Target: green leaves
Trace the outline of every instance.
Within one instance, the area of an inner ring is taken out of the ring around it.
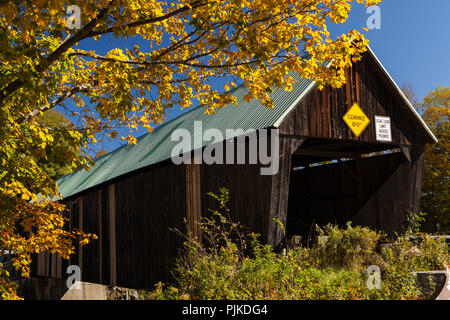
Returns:
[[[166,288],[159,282],[154,292],[148,293],[151,299],[197,299],[282,300],[295,299],[310,300],[327,299],[339,300],[382,299],[421,299],[427,296],[417,285],[413,273],[422,270],[437,270],[445,268],[450,258],[444,241],[431,239],[428,235],[421,235],[418,241],[400,237],[386,249],[378,249],[379,233],[363,227],[351,227],[349,222],[346,229],[329,225],[319,231],[325,240],[314,244],[310,247],[292,246],[286,253],[276,254],[270,246],[260,243],[255,234],[243,231],[243,227],[226,217],[227,211],[212,210],[214,217],[202,220],[202,243],[188,235],[183,254],[178,259],[173,272],[175,282]],[[367,269],[373,265],[379,266],[381,273],[381,284],[379,289],[370,289],[367,284],[368,278]],[[220,203],[224,197],[210,193]]]
[[[82,149],[105,138],[118,137],[118,127],[127,127],[133,130],[143,126],[150,130],[164,121],[166,111],[174,106],[188,107],[197,103],[204,106],[207,114],[234,102],[233,98],[211,85],[212,80],[222,78],[228,83],[244,83],[250,91],[245,100],[259,99],[268,109],[274,106],[269,94],[274,86],[290,88],[292,80],[285,76],[287,70],[297,72],[301,77],[314,78],[319,85],[341,86],[346,81],[344,70],[366,50],[367,40],[356,29],[332,42],[324,22],[329,18],[341,22],[347,19],[352,0],[271,1],[267,0],[191,1],[134,0],[130,1],[78,1],[84,23],[79,31],[68,30],[65,15],[67,0],[40,1],[12,1],[0,6],[0,134],[2,145],[0,152],[1,173],[0,188],[0,225],[14,226],[26,216],[34,217],[27,223],[37,226],[46,225],[45,229],[33,239],[33,248],[29,247],[29,239],[20,235],[14,227],[7,231],[10,236],[0,235],[0,242],[6,243],[21,254],[19,266],[27,271],[30,252],[59,249],[63,256],[70,254],[70,245],[59,238],[68,235],[60,230],[60,222],[57,218],[62,210],[57,203],[41,203],[42,197],[59,198],[55,180],[60,175],[90,163],[91,159]],[[43,123],[41,113],[56,106],[62,106],[73,118],[75,125],[62,126]],[[218,199],[221,209],[225,209],[229,195],[222,189]],[[322,65],[321,61],[333,61],[335,72]],[[357,1],[369,5],[379,0]],[[131,136],[124,139],[131,143],[137,141]]]
[[[425,219],[422,230],[429,232],[441,233],[445,234],[450,232],[450,195],[448,191],[450,188],[450,168],[449,164],[450,154],[450,87],[445,87],[439,86],[425,97],[423,102],[420,106],[420,110],[425,121],[439,140],[436,144],[427,145],[425,150],[421,205],[421,210],[426,213]]]

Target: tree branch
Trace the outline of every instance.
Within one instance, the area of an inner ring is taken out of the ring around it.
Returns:
[[[64,53],[74,45],[88,36],[88,34],[108,12],[111,5],[113,4],[114,0],[111,0],[109,4],[99,12],[99,14],[75,34],[73,37],[67,38],[60,44],[58,48],[49,55],[38,64],[35,69],[37,74],[38,74],[44,71]],[[27,81],[19,79],[16,79],[6,86],[0,93],[0,104],[6,98],[18,89],[22,87]]]
[[[231,64],[225,64],[217,65],[194,63],[188,63],[195,59],[209,54],[217,50],[216,48],[206,53],[197,55],[193,57],[188,58],[184,60],[160,61],[144,61],[124,60],[113,58],[108,57],[95,54],[79,52],[69,54],[69,56],[83,56],[107,62],[121,63],[128,64],[146,66],[156,65],[160,64],[165,65],[184,65],[193,67],[204,68],[215,68],[213,69],[223,68],[236,67],[236,66],[252,64],[260,61],[259,59]]]
[[[160,22],[165,20],[180,13],[203,6],[212,2],[206,2],[196,1],[191,4],[178,9],[161,16],[136,21],[117,27],[116,26],[107,28],[106,30],[98,31],[90,31],[87,35],[87,37],[92,37],[101,35],[114,32],[119,29],[126,28],[131,28],[140,26],[157,22]]]
[[[63,101],[69,98],[75,94],[78,93],[82,92],[86,92],[90,87],[91,86],[84,84],[86,85],[81,85],[73,88],[62,93],[59,97],[52,101],[48,104],[41,107],[23,116],[18,122],[16,123],[21,124],[36,116],[42,112],[46,111],[53,108]]]

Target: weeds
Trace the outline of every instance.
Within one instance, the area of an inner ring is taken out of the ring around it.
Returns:
[[[219,195],[209,194],[218,201],[218,210],[211,210],[211,216],[203,218],[201,224],[202,240],[186,235],[185,249],[173,269],[174,281],[173,286],[158,285],[150,296],[155,299],[303,299],[421,299],[424,295],[416,284],[414,272],[422,270],[442,270],[447,266],[449,259],[448,248],[443,240],[435,240],[423,233],[413,242],[407,236],[399,237],[394,244],[386,248],[380,248],[379,244],[384,235],[364,227],[353,227],[348,223],[346,229],[330,225],[317,229],[319,234],[318,240],[309,248],[295,246],[281,254],[277,254],[270,246],[261,244],[257,234],[247,231],[231,219],[226,205],[229,198],[228,190],[222,188]],[[367,268],[371,265],[377,265],[381,272],[381,287],[377,289],[369,289],[367,285]]]

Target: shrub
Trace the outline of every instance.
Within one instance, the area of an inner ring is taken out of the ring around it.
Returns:
[[[444,269],[449,261],[445,242],[421,235],[415,242],[401,236],[391,247],[381,250],[377,245],[382,238],[382,234],[363,227],[352,227],[349,222],[345,229],[330,225],[318,230],[322,241],[318,241],[310,248],[296,246],[278,255],[270,246],[259,243],[257,234],[247,231],[229,218],[229,211],[226,206],[229,197],[227,189],[221,189],[221,193],[217,195],[211,194],[219,203],[219,210],[211,210],[211,216],[201,219],[202,242],[188,234],[186,236],[185,248],[173,269],[174,283],[171,287],[159,283],[151,294],[154,299],[301,299],[417,299],[424,295],[416,284],[414,271]],[[368,278],[367,267],[374,264],[380,267],[381,275],[381,287],[377,289],[369,289],[367,283]]]
[[[383,249],[383,256],[387,263],[393,265],[402,266],[412,272],[416,271],[439,270],[445,270],[449,262],[449,254],[445,239],[439,238],[432,238],[426,234],[417,234],[417,236],[411,240],[411,238],[406,236],[400,237],[389,248]]]
[[[370,265],[380,263],[376,250],[378,242],[382,236],[382,234],[361,226],[353,227],[348,221],[346,230],[332,225],[327,225],[322,229],[317,227],[320,240],[314,244],[313,249],[320,262],[319,266],[323,268],[334,267],[357,268],[365,264]]]

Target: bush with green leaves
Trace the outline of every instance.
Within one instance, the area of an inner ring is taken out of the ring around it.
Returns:
[[[340,267],[349,268],[358,267],[364,264],[378,264],[381,262],[376,252],[379,241],[382,238],[383,234],[371,230],[360,226],[352,227],[349,221],[345,229],[329,224],[322,228],[317,227],[318,235],[318,239],[312,248],[315,254],[320,260],[320,265],[322,268],[333,267]]]
[[[443,270],[447,265],[450,257],[445,242],[422,235],[415,240],[400,236],[394,244],[387,248],[380,248],[379,244],[384,235],[364,227],[353,227],[348,223],[346,229],[328,225],[319,229],[319,239],[309,248],[298,246],[291,247],[278,254],[270,246],[259,243],[257,234],[247,231],[239,224],[231,220],[229,210],[226,205],[229,198],[228,190],[222,188],[219,195],[211,194],[219,203],[218,210],[211,210],[211,217],[203,217],[201,224],[202,240],[186,235],[185,249],[173,269],[174,283],[168,286],[159,283],[151,294],[154,299],[307,299],[420,299],[423,295],[416,283],[414,272],[422,270]],[[381,287],[377,289],[369,289],[367,268],[372,265],[377,265],[381,272]]]

